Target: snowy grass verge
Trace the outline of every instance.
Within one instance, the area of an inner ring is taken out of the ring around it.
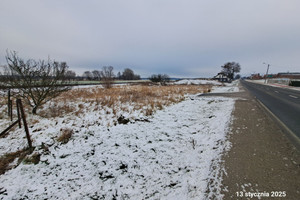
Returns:
[[[211,92],[214,93],[226,93],[239,92],[239,86],[238,88],[239,80],[236,80],[231,83],[225,83],[223,87],[213,86],[215,87],[213,87]]]
[[[63,94],[47,103],[38,111],[38,115],[34,115],[30,114],[30,107],[27,106],[27,120],[29,125],[29,129],[34,146],[39,146],[43,143],[50,144],[55,142],[57,137],[59,137],[65,129],[71,129],[74,131],[80,132],[82,128],[87,128],[91,126],[103,126],[107,128],[114,126],[120,123],[133,123],[136,121],[144,121],[158,110],[165,109],[163,108],[184,100],[187,94],[194,94],[206,92],[210,89],[210,86],[150,86],[136,85],[134,86],[118,86],[107,90],[98,86],[94,86],[87,88],[75,88]],[[0,156],[9,153],[15,152],[24,149],[27,145],[24,139],[25,134],[23,129],[18,129],[15,127],[6,138],[0,138]],[[6,104],[7,98],[3,97],[0,100],[0,125],[2,131],[12,123],[7,116],[7,108]],[[14,108],[14,117],[16,120],[17,114]]]
[[[214,85],[221,86],[224,85],[220,82],[215,80],[207,80],[191,79],[182,79],[184,80],[180,80],[174,83],[176,85]]]
[[[40,154],[40,162],[36,165],[24,163],[0,176],[0,199],[7,199],[136,199],[205,199],[212,195],[218,199],[222,198],[220,191],[221,176],[214,172],[222,168],[219,161],[226,146],[226,135],[234,105],[234,99],[219,97],[206,97],[188,96],[186,100],[157,111],[153,116],[149,116],[147,121],[136,121],[125,125],[121,124],[109,127],[93,123],[88,126],[80,126],[81,121],[70,121],[64,125],[70,128],[76,123],[71,139],[65,144],[61,144],[50,139],[43,139],[45,146],[36,149],[35,153]],[[61,122],[66,119],[62,119],[54,124],[44,124],[49,127],[61,126]]]

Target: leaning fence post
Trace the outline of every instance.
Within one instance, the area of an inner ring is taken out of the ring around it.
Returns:
[[[18,123],[20,129],[21,127],[21,122],[20,111],[20,107],[18,102],[18,98],[16,101],[17,109]]]
[[[23,107],[21,100],[22,99],[17,99],[17,101],[19,105],[20,110],[22,119],[23,121],[24,128],[25,130],[28,143],[30,149],[32,149],[32,143],[31,141],[29,132],[26,120],[26,118]]]

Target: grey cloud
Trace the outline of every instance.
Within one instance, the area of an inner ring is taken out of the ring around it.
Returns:
[[[6,63],[4,58],[6,49],[18,51],[20,55],[25,57],[46,59],[49,54],[53,59],[67,61],[72,68],[79,72],[105,65],[113,65],[117,69],[128,67],[135,69],[143,76],[148,76],[152,73],[166,73],[175,76],[195,77],[212,76],[220,70],[220,66],[228,61],[240,62],[244,74],[255,72],[265,73],[262,62],[272,62],[283,67],[273,68],[279,71],[300,71],[298,55],[300,51],[299,43],[300,23],[299,19],[300,7],[300,2],[296,0],[283,1],[279,0],[268,0],[238,1],[232,0],[202,1],[192,0],[188,1],[172,0],[162,1],[158,0],[98,1],[94,0],[84,1],[75,0],[53,1],[47,0],[43,1],[31,0],[26,1],[8,0],[2,0],[0,8],[0,64]]]

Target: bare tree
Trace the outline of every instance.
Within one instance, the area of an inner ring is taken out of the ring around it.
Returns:
[[[168,81],[169,82],[170,81],[170,77],[166,74],[154,74],[149,78],[152,82],[156,82],[161,84],[162,85],[166,85]]]
[[[32,107],[32,113],[36,114],[37,110],[40,106],[53,98],[57,97],[61,93],[70,89],[71,88],[66,86],[68,82],[65,75],[68,67],[66,62],[56,62],[49,59],[46,61],[42,60],[38,61],[31,59],[25,61],[19,57],[15,51],[11,52],[7,51],[6,60],[8,65],[5,69],[4,73],[7,78],[5,84],[18,90],[18,96],[26,100],[28,104]]]
[[[70,80],[68,81],[74,80],[76,76],[76,72],[72,71],[73,70],[68,70],[65,75],[67,80]]]
[[[123,72],[121,77],[123,78],[121,79],[128,80],[139,80],[140,78],[140,76],[135,74],[134,74],[133,70],[129,69],[131,68],[126,68]]]
[[[104,66],[101,72],[101,78],[104,84],[104,87],[108,89],[111,88],[112,82],[113,84],[114,78],[113,67],[111,66]]]
[[[88,71],[85,71],[82,76],[88,80],[92,80],[93,79],[93,75],[92,72]]]
[[[101,78],[101,72],[99,70],[96,70],[92,71],[92,72],[94,80],[100,80]]]
[[[120,80],[122,79],[122,76],[120,70],[117,74],[117,79]]]
[[[234,78],[234,74],[240,72],[241,68],[239,63],[233,62],[229,62],[225,63],[222,67],[221,65],[222,69],[222,73],[223,71],[227,76],[229,78],[232,80]]]

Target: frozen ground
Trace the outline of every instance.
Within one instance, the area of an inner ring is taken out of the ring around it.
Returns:
[[[239,81],[233,81],[233,82],[229,84],[227,83],[223,84],[225,85],[221,87],[219,86],[214,86],[212,89],[212,93],[226,93],[235,92],[239,92],[239,86],[238,88]]]
[[[188,79],[185,79],[178,81],[173,84],[178,84],[193,85],[191,84],[196,85],[205,85],[203,84],[217,85],[221,86],[223,84],[219,82],[214,80],[199,80],[195,79],[197,80],[190,79],[192,80]]]
[[[0,199],[198,199],[206,199],[210,197],[216,199],[221,199],[221,175],[223,171],[221,164],[221,156],[225,149],[229,147],[226,137],[234,104],[234,99],[219,97],[209,97],[187,96],[186,100],[158,111],[152,116],[139,121],[132,121],[127,124],[118,124],[114,126],[107,126],[107,123],[101,123],[108,118],[98,118],[104,113],[98,113],[91,110],[81,117],[67,116],[63,118],[41,119],[30,129],[36,148],[34,153],[41,154],[40,161],[37,165],[24,163],[0,176]],[[12,152],[27,145],[22,131],[17,130],[5,138],[0,138],[0,156],[7,152]],[[68,129],[75,131],[68,144],[60,144],[56,139],[62,129]],[[1,122],[1,129],[7,124]]]

